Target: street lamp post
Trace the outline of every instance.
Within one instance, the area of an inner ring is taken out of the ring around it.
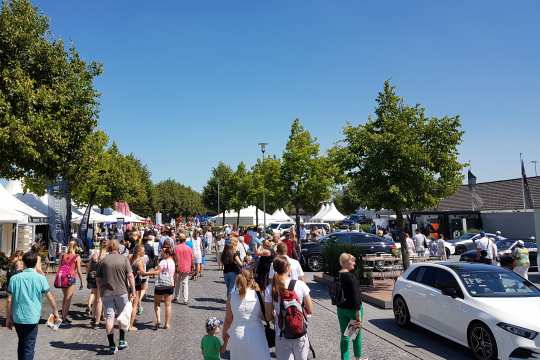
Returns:
[[[218,193],[217,206],[218,210],[218,217],[220,213],[220,184],[219,180],[217,185]],[[224,221],[222,216],[222,222],[223,222],[222,226],[224,226]]]
[[[266,227],[266,212],[265,193],[265,186],[264,169],[263,172],[263,215],[264,221],[263,219],[264,226],[264,230]],[[264,166],[264,157],[266,149],[266,147],[268,144],[269,143],[261,142],[258,145],[260,146],[262,154],[262,162],[263,162],[262,166]]]

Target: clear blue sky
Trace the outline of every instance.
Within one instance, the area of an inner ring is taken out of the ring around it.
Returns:
[[[154,181],[171,177],[200,190],[207,181],[211,169],[220,160],[235,166],[241,159],[251,165],[260,154],[257,143],[263,140],[269,142],[269,154],[282,154],[291,122],[297,116],[318,139],[325,150],[340,138],[343,125],[348,121],[355,124],[365,121],[374,108],[374,100],[385,79],[390,79],[408,103],[425,105],[430,115],[461,115],[465,136],[460,150],[462,161],[471,161],[479,182],[520,176],[519,153],[524,152],[527,161],[540,159],[540,2],[533,0],[515,2],[501,1],[331,1],[325,0],[299,1],[122,1],[88,0],[60,1],[40,0],[33,3],[51,18],[52,35],[73,42],[85,59],[102,62],[106,71],[95,83],[102,93],[100,125],[124,152],[132,152],[150,167]],[[532,165],[527,163],[528,175],[533,175]]]

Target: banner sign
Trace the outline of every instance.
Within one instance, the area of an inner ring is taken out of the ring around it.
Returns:
[[[48,198],[48,214],[49,218],[48,220],[50,232],[50,240],[60,244],[67,245],[70,239],[71,227],[71,202],[68,183],[67,181],[60,181],[59,183],[53,184],[47,186]]]
[[[123,241],[124,239],[123,226],[124,222],[124,218],[117,218],[117,240],[119,241]]]
[[[93,242],[92,237],[88,237],[88,233],[90,216],[91,212],[92,204],[89,204],[81,220],[78,234],[78,238],[82,241],[87,250],[88,251],[93,248]]]

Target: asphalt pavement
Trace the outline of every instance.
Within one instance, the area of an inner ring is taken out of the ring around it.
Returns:
[[[168,330],[161,329],[156,331],[152,329],[153,319],[152,284],[148,301],[144,303],[144,314],[139,317],[137,325],[139,330],[128,334],[129,347],[113,356],[105,354],[107,342],[104,329],[92,330],[83,310],[89,290],[77,291],[72,308],[73,324],[55,331],[48,329],[44,324],[40,325],[35,359],[40,360],[113,358],[138,360],[155,359],[202,359],[199,348],[200,340],[205,333],[204,327],[205,319],[213,315],[223,320],[225,309],[225,287],[221,272],[217,270],[215,258],[211,256],[203,278],[190,282],[190,301],[188,305],[173,304],[173,315],[172,328]],[[423,359],[471,359],[466,349],[435,334],[416,327],[401,329],[394,324],[392,310],[382,310],[366,304],[364,324],[364,348],[370,359]],[[309,328],[310,338],[318,359],[327,360],[339,359],[339,330],[335,307],[331,305],[326,287],[311,280],[313,273],[306,273],[307,279],[315,305],[314,313],[310,320]],[[17,335],[3,326],[0,330],[0,359],[16,359]],[[41,317],[46,318],[51,311],[45,305]],[[59,291],[54,289],[58,305],[61,299]],[[226,353],[222,359],[231,359],[230,354]]]

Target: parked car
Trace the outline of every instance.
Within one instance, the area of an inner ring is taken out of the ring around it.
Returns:
[[[302,244],[301,253],[301,263],[305,266],[307,270],[314,271],[321,271],[323,267],[322,248],[327,242],[334,242],[340,244],[348,244],[360,247],[366,253],[391,253],[396,247],[395,242],[369,233],[357,232],[334,232],[320,239],[320,241],[314,242],[306,242]]]
[[[503,240],[497,240],[495,243],[497,247],[500,264],[502,266],[511,270],[513,261],[512,256],[512,252],[516,246],[518,239],[507,239]],[[529,251],[530,267],[529,272],[537,269],[537,243],[530,240],[522,240]],[[474,249],[464,252],[460,257],[460,261],[469,262],[476,262],[476,250]]]
[[[396,281],[393,293],[393,310],[396,323],[403,327],[413,323],[460,344],[470,348],[475,358],[480,360],[503,359],[529,359],[540,353],[540,290],[535,285],[506,269],[490,265],[454,262],[438,262],[412,264]]]
[[[466,233],[455,239],[448,241],[455,246],[455,255],[459,255],[467,251],[475,248],[475,241],[481,237],[480,233]],[[501,240],[506,238],[495,234],[491,233],[486,233],[486,236],[495,240]]]
[[[274,232],[279,231],[279,232],[282,236],[284,232],[288,230],[293,226],[296,224],[293,222],[274,222],[269,224],[267,228],[270,232]]]
[[[308,223],[304,223],[304,227],[306,230],[306,232],[309,232],[313,226],[317,227],[318,228],[323,228],[327,235],[328,234],[331,232],[331,228],[329,224],[328,223],[320,222],[306,222]]]

